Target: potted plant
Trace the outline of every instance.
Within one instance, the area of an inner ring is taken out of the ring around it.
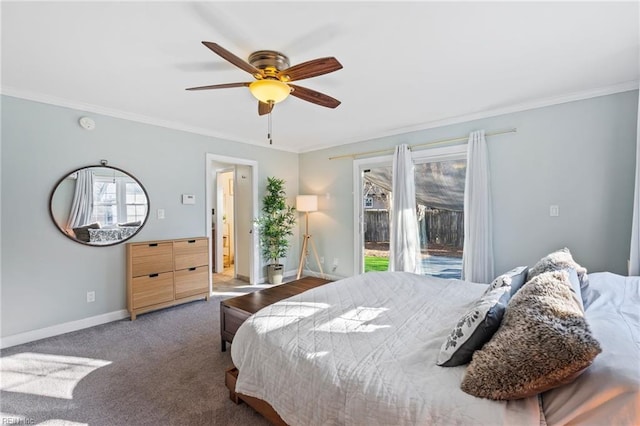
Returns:
[[[288,237],[292,235],[296,220],[294,207],[287,205],[286,200],[286,194],[284,190],[284,180],[273,177],[267,177],[267,194],[264,196],[262,209],[263,215],[255,221],[258,227],[262,254],[265,260],[269,261],[268,268],[268,279],[270,284],[280,284],[283,278],[284,266],[280,263],[280,259],[286,257],[289,246],[289,242]]]

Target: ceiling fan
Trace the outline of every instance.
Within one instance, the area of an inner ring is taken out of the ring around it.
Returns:
[[[253,52],[249,57],[247,62],[222,47],[216,43],[204,41],[202,43],[212,51],[229,62],[252,75],[256,81],[250,82],[229,83],[187,88],[191,91],[240,87],[248,87],[251,92],[258,100],[258,115],[270,114],[275,104],[282,101],[291,95],[303,100],[322,106],[335,109],[342,102],[325,94],[307,88],[289,83],[333,72],[343,67],[335,57],[325,57],[312,60],[290,67],[288,56],[276,51],[264,50]]]

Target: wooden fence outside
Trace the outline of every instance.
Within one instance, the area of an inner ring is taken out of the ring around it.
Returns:
[[[424,218],[419,221],[419,230],[422,242],[426,241],[429,244],[438,244],[462,249],[464,241],[464,215],[462,211],[455,211],[432,209],[426,209]],[[365,226],[365,242],[388,242],[390,239],[389,226],[389,213],[385,210],[368,210],[364,212]]]

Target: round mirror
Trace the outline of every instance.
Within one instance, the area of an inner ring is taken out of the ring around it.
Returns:
[[[79,243],[94,246],[108,246],[121,243],[132,237],[142,229],[148,217],[149,210],[148,197],[145,189],[138,180],[123,170],[110,166],[104,165],[84,167],[73,171],[59,180],[52,191],[50,199],[50,214],[57,227],[65,236]]]

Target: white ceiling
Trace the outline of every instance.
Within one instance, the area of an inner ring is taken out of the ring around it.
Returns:
[[[273,113],[273,148],[301,152],[415,130],[582,97],[633,89],[638,86],[640,40],[638,2],[491,2],[201,2],[2,2],[2,93],[268,147],[267,116],[258,117],[257,104],[246,88],[186,92],[187,87],[254,80],[249,74],[228,63],[202,45],[201,40],[216,42],[245,60],[256,49],[278,50],[289,56],[292,65],[320,57],[335,56],[345,68],[333,73],[301,81],[297,84],[322,92],[343,101],[335,111],[291,97],[276,106]]]

